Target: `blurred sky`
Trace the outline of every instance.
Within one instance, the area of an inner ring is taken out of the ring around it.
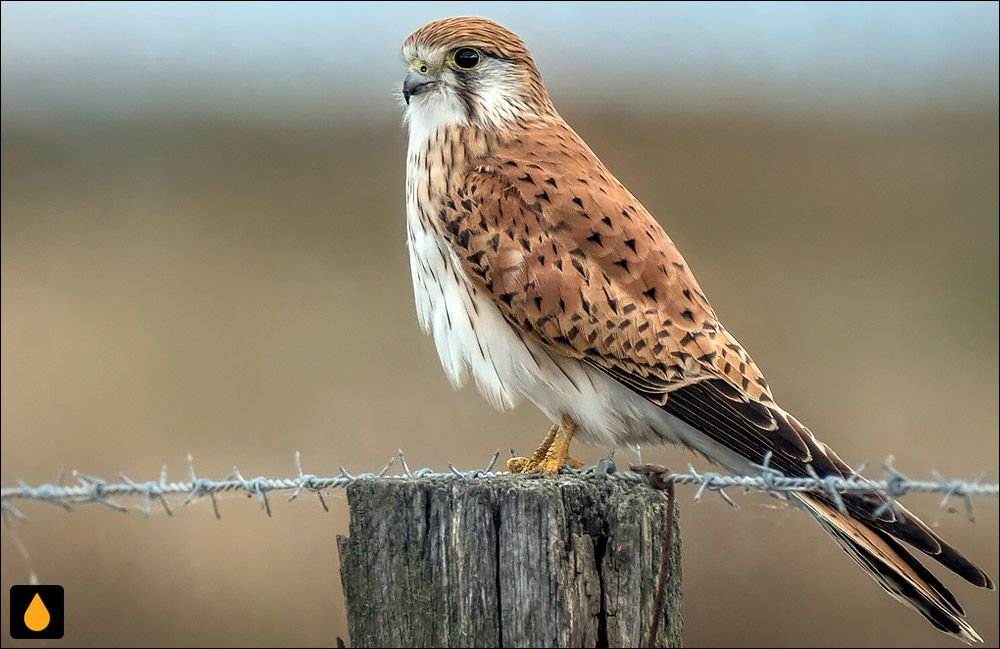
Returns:
[[[846,110],[859,103],[954,102],[956,94],[996,104],[998,93],[998,9],[996,3],[797,3],[775,2],[667,3],[465,3],[131,2],[2,3],[2,107],[4,120],[128,119],[144,112],[172,116],[223,108],[228,116],[236,103],[246,115],[279,110],[286,116],[293,102],[302,116],[321,116],[328,107],[363,109],[381,114],[395,109],[390,93],[399,82],[402,66],[398,53],[402,41],[411,31],[434,19],[473,12],[498,21],[521,35],[531,49],[554,97],[585,96],[591,100],[621,102],[621,93],[647,87],[654,107],[717,106],[726,99],[770,110],[782,107]]]

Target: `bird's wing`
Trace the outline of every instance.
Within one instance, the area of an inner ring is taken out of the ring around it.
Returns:
[[[567,126],[529,141],[523,139],[487,158],[452,183],[435,216],[475,287],[494,302],[509,323],[555,352],[584,361],[601,370],[716,441],[759,465],[770,452],[770,465],[791,476],[808,476],[810,466],[818,475],[852,476],[853,470],[797,420],[775,405],[766,382],[747,353],[719,322],[685,261],[661,227]],[[881,507],[886,499],[877,495],[848,494],[843,497],[852,519],[913,545],[978,586],[993,587],[989,577],[903,508]],[[812,499],[828,508],[831,503],[823,496]]]
[[[516,143],[483,161],[455,189],[458,218],[478,199],[475,221],[463,225],[455,222],[450,226],[489,237],[474,249],[483,250],[489,269],[467,258],[469,269],[487,283],[493,279],[493,293],[505,314],[521,325],[527,322],[540,339],[564,353],[589,360],[661,405],[670,390],[710,376],[719,377],[758,401],[771,402],[769,389],[755,364],[718,321],[701,288],[667,234],[630,193],[621,185],[567,126],[564,131],[539,135],[537,141]]]

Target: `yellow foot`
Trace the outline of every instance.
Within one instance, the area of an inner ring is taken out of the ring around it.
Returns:
[[[552,426],[542,443],[530,459],[522,457],[513,457],[507,461],[508,470],[515,473],[554,475],[558,473],[565,463],[576,469],[582,468],[583,464],[568,455],[568,448],[576,428],[576,424],[568,415],[564,415],[561,426]]]

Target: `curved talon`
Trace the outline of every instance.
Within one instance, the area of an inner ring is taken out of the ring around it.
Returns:
[[[509,472],[516,473],[526,473],[531,461],[527,458],[523,457],[513,457],[507,460],[507,466]]]
[[[553,425],[541,444],[530,459],[522,457],[514,457],[508,460],[507,464],[508,470],[514,473],[523,473],[533,475],[557,475],[565,463],[575,469],[581,468],[583,464],[569,456],[568,447],[576,428],[576,423],[567,415],[563,415],[562,426]]]

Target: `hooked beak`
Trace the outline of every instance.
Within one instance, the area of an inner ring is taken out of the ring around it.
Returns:
[[[408,105],[411,97],[432,89],[436,86],[437,80],[426,76],[412,69],[406,73],[403,84],[403,96]]]

